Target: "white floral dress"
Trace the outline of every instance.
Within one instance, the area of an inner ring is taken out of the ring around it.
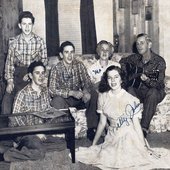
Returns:
[[[140,138],[138,132],[134,127],[134,122],[136,118],[140,118],[142,109],[138,99],[134,97],[122,89],[119,94],[115,95],[110,92],[106,92],[99,95],[98,106],[98,113],[103,114],[106,116],[110,123],[106,137],[104,143],[86,148],[88,147],[79,147],[76,152],[76,160],[86,164],[91,164],[100,168],[104,170],[119,169],[139,169],[164,168],[170,167],[167,163],[167,160],[170,160],[170,155],[168,150],[161,148],[158,149],[163,154],[160,158],[156,158],[153,154],[151,155]]]

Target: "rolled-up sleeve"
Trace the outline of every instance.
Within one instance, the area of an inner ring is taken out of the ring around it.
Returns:
[[[5,65],[5,79],[7,80],[15,78],[14,77],[14,70],[15,72],[14,64],[15,56],[14,47],[12,43],[9,47],[8,52],[8,53]]]
[[[61,83],[60,78],[61,80],[60,74],[59,76],[58,71],[56,67],[57,66],[54,66],[51,71],[49,79],[49,91],[51,96],[53,97],[57,95],[61,96],[65,98],[68,98],[69,96],[69,89],[62,89],[61,87]]]

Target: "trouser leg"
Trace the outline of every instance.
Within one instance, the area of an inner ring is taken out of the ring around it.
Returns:
[[[51,106],[57,109],[62,109],[70,107],[69,106],[64,98],[60,96],[56,96],[52,99],[51,104]]]
[[[143,102],[143,106],[144,110],[143,109],[141,123],[142,128],[148,130],[149,128],[150,123],[152,118],[154,115],[156,111],[156,106],[157,108],[158,103],[162,101],[165,95],[156,89],[154,88],[150,89],[149,89],[146,94]]]
[[[99,116],[96,111],[97,110],[97,106],[98,94],[96,90],[92,90],[91,93],[91,98],[89,102],[87,104],[86,114],[87,122],[87,127],[90,128],[95,128],[96,130],[99,120]]]
[[[77,107],[75,108],[80,109],[85,108],[85,104],[80,100],[73,97],[65,98],[64,98],[60,96],[56,96],[52,99],[51,104],[51,106],[57,109],[62,109],[72,107]]]
[[[14,80],[14,88],[12,92],[10,94],[6,92],[5,93],[3,97],[2,103],[2,107],[1,110],[2,114],[11,114],[12,112],[13,105],[14,99],[18,91],[19,91],[23,88],[29,83],[23,80],[24,75],[27,73],[27,67],[17,67],[16,69],[15,67]]]
[[[2,104],[1,108],[2,106],[1,110],[2,114],[11,114],[12,112],[13,103],[15,95],[16,94],[12,92],[11,94],[10,94],[6,92],[5,93],[2,101]]]
[[[23,136],[20,142],[18,147],[16,148],[12,148],[7,151],[4,153],[4,157],[5,161],[10,161],[8,162],[17,161],[32,160],[36,160],[41,159],[45,157],[45,150],[40,139],[37,136],[33,135]]]

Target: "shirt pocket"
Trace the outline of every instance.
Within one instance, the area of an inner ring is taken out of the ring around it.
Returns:
[[[24,57],[24,50],[15,50],[15,63],[17,64],[24,63],[23,59]]]
[[[30,57],[32,60],[36,60],[36,61],[40,60],[41,57],[40,54],[39,50],[35,50],[31,51]]]

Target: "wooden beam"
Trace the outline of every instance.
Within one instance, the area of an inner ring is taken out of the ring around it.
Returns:
[[[8,49],[8,43],[9,37],[11,37],[15,36],[19,33],[19,29],[17,25],[19,13],[22,11],[22,0],[0,0],[0,41],[1,39],[0,46],[0,84],[0,101],[1,101],[4,91],[5,85],[3,80],[4,74],[4,67]]]
[[[125,13],[125,24],[124,28],[125,38],[125,52],[131,52],[132,47],[131,46],[131,18],[130,20],[131,16],[131,0],[127,0],[126,3],[126,7],[124,15]]]
[[[148,0],[148,5],[152,7],[152,17],[151,21],[148,21],[148,33],[150,36],[153,42],[152,45],[152,50],[157,53],[159,54],[159,15],[158,0],[150,0],[149,2]]]

